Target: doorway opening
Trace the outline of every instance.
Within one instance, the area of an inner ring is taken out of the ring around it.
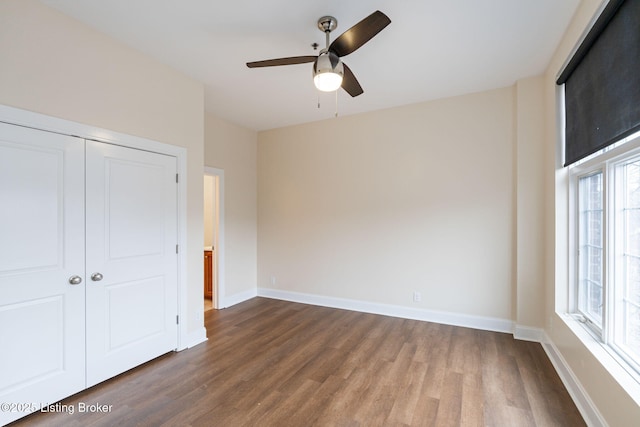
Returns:
[[[204,305],[204,310],[225,308],[224,263],[224,170],[205,166],[204,177],[204,276],[205,282],[203,287]]]

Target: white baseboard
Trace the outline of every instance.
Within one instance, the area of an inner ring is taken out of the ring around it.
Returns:
[[[541,343],[545,341],[545,333],[543,329],[524,326],[516,324],[513,331],[514,338],[520,340],[536,342]]]
[[[192,332],[188,333],[186,344],[186,348],[190,348],[195,346],[206,341],[207,341],[206,330],[203,326]]]
[[[575,375],[558,349],[548,336],[544,332],[542,346],[554,367],[560,378],[586,423],[589,427],[607,427],[608,425]]]
[[[258,296],[256,288],[247,291],[228,296],[223,298],[223,299],[220,303],[220,308],[227,308]]]
[[[329,307],[409,319],[426,321],[443,324],[500,332],[513,333],[513,322],[507,319],[494,318],[414,308],[378,303],[300,293],[264,288],[258,288],[257,295],[263,297],[328,307]]]

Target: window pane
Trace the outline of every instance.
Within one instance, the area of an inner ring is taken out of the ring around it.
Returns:
[[[623,335],[623,346],[627,348],[626,350],[635,354],[635,358],[640,359],[640,258],[634,257],[626,257],[627,271],[626,278],[626,282],[623,290],[624,294],[622,299],[623,309],[623,315],[622,317],[624,334]]]
[[[623,165],[623,199],[622,203],[624,251],[622,255],[624,260],[624,273],[615,285],[616,299],[615,309],[616,313],[616,322],[613,326],[615,330],[615,343],[630,358],[640,362],[640,160]]]
[[[640,364],[640,308],[637,304],[633,304],[629,301],[625,301],[625,313],[626,321],[623,347],[629,355],[633,359]]]
[[[602,328],[603,281],[603,174],[599,172],[579,179],[579,199],[578,203],[579,221],[578,244],[579,248],[578,295],[578,310],[598,328]]]

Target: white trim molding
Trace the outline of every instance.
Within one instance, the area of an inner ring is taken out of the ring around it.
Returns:
[[[197,345],[207,341],[208,339],[206,335],[206,328],[203,326],[196,330],[189,333],[187,337],[185,350],[187,348],[191,348]]]
[[[214,281],[214,308],[217,309],[225,308],[224,302],[226,297],[226,257],[225,234],[225,177],[223,169],[206,166],[204,168],[204,176],[218,177],[217,202],[216,208],[217,212],[218,228],[217,232],[215,236],[216,240],[214,244],[215,249],[214,254],[216,258],[216,268],[217,280]],[[210,198],[214,195],[208,195]]]
[[[513,334],[515,339],[534,342],[543,343],[545,340],[545,333],[543,329],[524,326],[516,324],[514,328]]]
[[[422,309],[348,299],[293,292],[266,288],[258,288],[257,296],[288,301],[328,307],[389,316],[437,323],[505,333],[513,333],[513,321],[506,319],[496,318]]]
[[[551,340],[545,332],[542,346],[559,376],[561,380],[588,426],[593,427],[607,427],[608,425],[566,361],[559,350]]]
[[[258,294],[255,288],[243,292],[234,294],[235,295],[226,296],[221,299],[221,308],[227,308],[251,299],[259,295]]]

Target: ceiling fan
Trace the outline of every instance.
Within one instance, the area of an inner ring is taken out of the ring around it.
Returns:
[[[383,12],[376,11],[353,26],[338,37],[330,44],[330,34],[337,26],[337,19],[331,16],[321,17],[318,21],[318,28],[325,33],[326,47],[320,51],[319,56],[303,56],[289,57],[251,62],[245,64],[250,68],[266,67],[299,64],[313,62],[313,71],[314,83],[319,90],[329,92],[334,91],[341,87],[353,97],[363,94],[363,90],[350,68],[339,59],[350,54],[359,48],[371,39],[392,22]]]

